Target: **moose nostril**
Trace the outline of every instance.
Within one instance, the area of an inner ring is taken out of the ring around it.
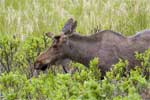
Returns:
[[[40,65],[40,63],[36,62],[34,64],[34,69],[39,69]]]

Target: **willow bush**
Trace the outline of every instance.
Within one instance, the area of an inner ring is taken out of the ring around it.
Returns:
[[[100,78],[95,76],[95,74],[99,74],[100,76],[100,72],[96,73],[94,73],[98,70],[95,68],[98,63],[96,57],[95,59],[91,61],[90,68],[88,69],[84,66],[80,64],[76,64],[79,70],[73,74],[62,74],[58,73],[54,75],[50,70],[47,74],[42,74],[37,78],[31,77],[33,78],[28,79],[26,74],[23,74],[18,71],[7,73],[2,73],[1,77],[0,78],[0,88],[2,96],[0,98],[10,100],[14,99],[41,100],[41,99],[56,100],[74,100],[78,99],[83,100],[113,100],[131,100],[129,99],[137,100],[141,100],[142,93],[146,90],[147,91],[149,91],[150,87],[150,80],[146,80],[145,76],[141,74],[141,73],[138,68],[135,69],[130,71],[126,76],[122,76],[119,74],[123,74],[122,70],[126,65],[126,60],[125,62],[121,60],[118,64],[114,65],[115,66],[111,71],[107,72],[107,73],[103,80],[100,80]],[[115,72],[117,71],[118,73]]]

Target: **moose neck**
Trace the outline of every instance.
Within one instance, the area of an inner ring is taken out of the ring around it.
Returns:
[[[90,65],[89,64],[89,61],[95,57],[96,57],[97,50],[96,47],[97,47],[96,44],[98,43],[95,43],[96,41],[90,39],[90,38],[83,36],[78,35],[74,35],[74,36],[69,37],[68,42],[67,44],[69,48],[66,52],[67,57],[72,60],[75,61],[79,62],[85,65],[86,66]]]

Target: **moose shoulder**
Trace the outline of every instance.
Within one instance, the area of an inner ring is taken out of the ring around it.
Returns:
[[[134,36],[129,37],[125,37],[118,33],[110,30],[99,31],[96,33],[92,35],[88,36],[82,36],[75,32],[75,29],[77,25],[77,24],[76,20],[74,23],[73,19],[69,19],[65,25],[63,29],[63,30],[59,36],[54,36],[53,38],[53,42],[49,49],[39,55],[36,60],[34,66],[35,69],[38,70],[45,68],[47,68],[47,65],[51,65],[56,64],[56,62],[61,60],[68,59],[81,63],[88,67],[90,60],[94,58],[94,57],[98,57],[100,61],[99,65],[98,65],[101,71],[103,77],[106,74],[104,73],[110,69],[111,69],[112,65],[118,62],[119,58],[120,58],[124,60],[128,60],[129,64],[127,67],[132,68],[140,62],[137,62],[134,56],[134,54],[137,50],[139,52],[143,52],[147,49],[150,48],[150,32],[149,30],[143,31],[138,34]],[[52,37],[52,33],[47,33],[48,37]]]

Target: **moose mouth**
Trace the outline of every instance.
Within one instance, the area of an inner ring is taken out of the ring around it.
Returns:
[[[52,60],[47,63],[45,63],[45,64],[38,61],[37,60],[34,64],[34,69],[39,70],[45,71],[47,68],[53,65],[56,65],[57,59],[54,59]]]
[[[35,63],[34,65],[34,69],[38,70],[42,70],[43,71],[47,69],[45,68],[47,68],[49,64],[45,64]]]
[[[45,71],[47,68],[53,65],[55,65],[55,61],[56,63],[55,59],[54,61],[52,61],[49,63],[44,64],[40,63],[35,63],[34,65],[34,69],[39,70]]]
[[[44,70],[42,71],[46,70],[49,64],[42,64],[41,67],[40,71],[41,70]]]

